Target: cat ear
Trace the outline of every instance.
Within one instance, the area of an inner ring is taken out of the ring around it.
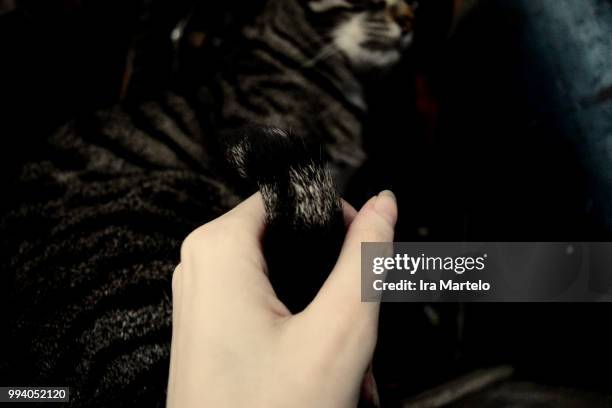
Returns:
[[[314,12],[324,12],[328,11],[332,9],[343,8],[351,8],[351,3],[347,0],[308,0],[308,7]]]

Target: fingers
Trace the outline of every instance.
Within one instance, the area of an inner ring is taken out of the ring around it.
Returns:
[[[239,298],[243,300],[250,300],[254,297],[273,293],[266,275],[267,266],[261,248],[261,238],[265,229],[265,211],[260,192],[256,193],[224,215],[196,229],[184,240],[181,249],[181,267],[176,270],[173,279],[173,287],[188,290],[197,289],[218,295],[239,291],[249,294]]]
[[[367,202],[355,217],[350,225],[338,260],[335,267],[315,299],[309,307],[309,313],[313,313],[318,318],[325,319],[327,315],[336,321],[343,320],[354,326],[366,327],[375,329],[378,319],[379,303],[361,303],[361,242],[393,242],[394,230],[397,219],[397,205],[394,195],[389,191],[384,191]]]
[[[265,223],[266,215],[261,193],[257,192],[228,212],[220,217],[196,229],[190,236],[211,235],[210,230],[217,232],[217,230],[222,230],[247,237],[251,237],[260,240],[265,228]]]
[[[230,221],[235,222],[240,226],[239,230],[243,232],[245,235],[254,237],[259,240],[260,240],[265,228],[266,214],[261,193],[257,192],[230,211],[219,219],[221,221]]]
[[[261,239],[265,229],[265,211],[262,198],[260,193],[256,193],[222,216],[194,230],[183,242],[181,250],[181,262],[186,263],[193,257],[214,257],[232,249],[240,248],[240,253],[254,257],[256,262],[261,266],[265,265],[261,251]]]
[[[350,225],[356,216],[357,212],[353,206],[347,202],[343,200],[341,200],[342,207],[343,211],[343,215],[344,223],[346,227],[350,226]]]

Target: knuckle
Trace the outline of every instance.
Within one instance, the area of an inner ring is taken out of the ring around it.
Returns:
[[[189,263],[194,260],[201,259],[202,253],[214,254],[219,252],[227,242],[231,242],[234,238],[236,228],[232,228],[227,221],[214,220],[201,226],[190,233],[183,241],[180,248],[180,258],[182,263]]]
[[[180,257],[182,262],[189,258],[190,254],[194,251],[192,250],[197,246],[197,242],[199,239],[195,235],[193,231],[184,239],[181,245],[180,252]]]
[[[182,242],[180,252],[181,260],[185,260],[189,258],[191,254],[198,252],[206,242],[211,232],[211,223],[202,226],[196,229],[189,234]]]

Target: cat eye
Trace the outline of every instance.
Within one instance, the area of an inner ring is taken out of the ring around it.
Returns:
[[[387,2],[384,0],[372,0],[368,3],[370,3],[370,8],[374,10],[381,10],[387,7]]]
[[[375,11],[386,9],[387,3],[385,0],[354,0],[350,2],[353,7],[353,10],[364,11],[368,10]]]

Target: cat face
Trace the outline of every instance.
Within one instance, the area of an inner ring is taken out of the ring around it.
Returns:
[[[329,34],[333,47],[345,55],[355,69],[367,71],[389,67],[400,59],[402,51],[412,44],[415,3],[408,4],[405,0],[308,0],[308,9],[319,18],[333,19],[334,23]]]

